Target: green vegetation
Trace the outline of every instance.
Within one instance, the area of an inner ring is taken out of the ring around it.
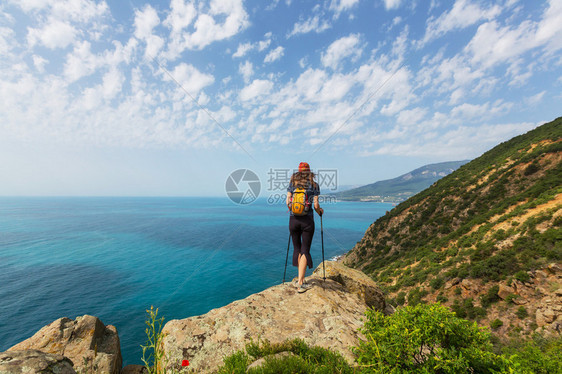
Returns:
[[[530,278],[529,274],[525,271],[520,271],[514,274],[514,278],[522,282],[527,282],[531,279]]]
[[[524,306],[520,306],[516,312],[517,317],[520,319],[526,319],[524,318],[528,317],[528,313],[525,307]]]
[[[366,312],[367,319],[362,331],[367,338],[367,342],[361,342],[355,351],[359,365],[372,373],[453,373],[468,372],[489,373],[506,370],[509,365],[508,360],[493,353],[488,334],[475,324],[459,318],[447,308],[438,304],[402,308],[388,318],[381,313],[373,310]]]
[[[481,296],[481,306],[485,308],[496,302],[500,300],[500,298],[498,295],[499,290],[499,286],[498,285],[494,285],[485,294]]]
[[[495,319],[490,323],[490,327],[494,330],[498,329],[499,327],[503,326],[503,321],[502,321],[499,319]]]
[[[548,339],[535,335],[531,341],[524,342],[518,338],[504,345],[498,343],[494,346],[487,330],[457,316],[446,307],[439,304],[420,304],[414,307],[402,307],[388,317],[375,310],[368,310],[362,331],[367,339],[351,349],[355,355],[355,363],[351,366],[339,354],[327,349],[309,346],[299,339],[289,340],[279,344],[272,344],[267,341],[247,343],[245,350],[239,351],[225,358],[223,366],[218,369],[217,374],[259,374],[298,373],[353,374],[460,373],[516,373],[521,374],[562,373],[562,338]],[[249,365],[260,358],[264,359],[263,365],[248,370]],[[504,325],[496,318],[490,325],[494,330]]]
[[[562,192],[562,164],[557,156],[562,150],[562,117],[499,145],[436,182],[430,187],[400,204],[371,225],[363,238],[351,251],[356,256],[349,256],[348,265],[362,270],[369,275],[393,296],[402,291],[409,297],[396,298],[397,305],[414,305],[425,302],[427,294],[439,294],[447,282],[455,278],[464,279],[470,278],[482,284],[499,282],[510,278],[525,282],[530,282],[529,272],[544,267],[547,263],[562,261],[562,217],[553,215],[559,208],[555,206],[547,209],[543,206]],[[479,318],[483,312],[459,301],[453,307],[468,318]],[[495,295],[481,293],[478,298],[484,309],[499,301]],[[534,215],[526,215],[538,207],[542,207]],[[455,299],[450,297],[448,303],[454,304]],[[490,288],[482,287],[483,292]],[[525,214],[525,220],[520,219]]]
[[[148,374],[177,374],[182,372],[180,371],[167,369],[168,360],[164,353],[162,342],[163,335],[162,332],[164,317],[158,317],[158,308],[154,309],[152,305],[149,310],[146,310],[147,314],[147,318],[145,321],[146,327],[145,332],[147,336],[147,341],[145,345],[141,345],[142,351],[142,361]]]
[[[303,341],[299,339],[295,339],[279,344],[271,344],[268,340],[256,343],[253,342],[247,343],[245,352],[239,351],[224,359],[224,365],[218,370],[217,374],[243,374],[247,373],[252,374],[290,374],[294,373],[311,374],[352,374],[354,371],[341,355],[327,349],[319,347],[310,347]],[[248,369],[248,367],[251,363],[260,358],[264,358],[265,362],[261,367]],[[290,354],[283,356],[273,356],[282,352]]]
[[[521,339],[514,339],[504,346],[499,347],[496,352],[508,357],[512,362],[516,373],[525,374],[562,374],[562,365],[559,364],[562,362],[562,338],[556,338],[546,339],[538,335],[534,335],[531,341],[521,341]]]

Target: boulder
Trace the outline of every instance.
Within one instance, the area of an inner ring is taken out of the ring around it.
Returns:
[[[312,276],[318,279],[323,279],[324,275],[324,263],[325,267],[325,275],[327,279],[333,280],[342,285],[345,291],[351,293],[358,295],[365,302],[367,306],[374,308],[378,310],[384,311],[386,306],[384,295],[380,289],[372,279],[364,273],[346,266],[339,262],[330,261],[326,261],[317,267]]]
[[[474,283],[468,279],[463,279],[460,284],[465,290],[470,290],[474,288]]]
[[[558,274],[562,272],[562,267],[560,264],[554,263],[549,263],[547,267],[547,271],[548,271],[552,274]]]
[[[115,327],[110,325],[106,326],[95,316],[84,315],[73,320],[66,318],[61,318],[42,328],[30,338],[12,347],[8,351],[38,350],[47,353],[62,355],[70,359],[78,372],[94,371],[99,373],[120,374],[122,361],[119,338]]]
[[[557,316],[556,312],[550,308],[546,307],[547,308],[543,308],[537,309],[536,314],[536,322],[539,327],[541,327],[550,324],[556,320]]]
[[[191,369],[198,373],[213,373],[222,364],[224,358],[238,350],[243,350],[250,340],[268,340],[273,344],[300,337],[308,344],[332,349],[339,352],[351,363],[354,359],[349,347],[355,346],[362,337],[358,330],[363,324],[362,319],[366,310],[373,304],[383,310],[385,305],[382,293],[371,279],[356,271],[348,271],[340,264],[333,266],[326,264],[326,273],[327,279],[323,281],[321,266],[306,281],[313,286],[307,292],[299,294],[294,284],[290,283],[274,286],[218,309],[211,310],[207,314],[180,320],[170,320],[163,328],[163,345],[169,369],[181,369],[182,360],[189,360]]]
[[[444,289],[447,290],[460,283],[462,279],[457,277],[458,278],[454,278],[446,282],[444,286]]]
[[[9,351],[0,353],[0,374],[77,374],[73,367],[73,363],[67,358],[59,354],[52,354],[43,352],[36,350],[26,350],[22,351]]]
[[[514,288],[511,287],[503,284],[499,284],[499,288],[498,295],[502,300],[506,300],[507,299],[509,295],[515,294],[515,292]]]

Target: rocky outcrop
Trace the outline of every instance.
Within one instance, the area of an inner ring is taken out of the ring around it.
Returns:
[[[30,338],[10,348],[7,352],[18,351],[36,350],[47,353],[64,356],[72,361],[76,371],[110,374],[120,374],[122,361],[119,338],[115,327],[110,325],[106,326],[95,316],[84,315],[73,320],[66,318],[61,318],[42,328]]]
[[[345,291],[349,293],[356,294],[369,307],[384,311],[386,305],[383,293],[370,277],[360,271],[348,267],[339,262],[327,261],[317,267],[313,274],[317,278],[321,278],[325,277],[334,281],[342,285]]]
[[[171,320],[165,325],[163,342],[169,368],[180,369],[182,360],[189,360],[191,369],[198,373],[210,373],[222,364],[224,357],[241,349],[252,339],[268,340],[272,343],[279,343],[288,339],[300,338],[309,344],[316,345],[336,350],[352,363],[353,356],[349,349],[358,343],[361,336],[358,330],[363,325],[362,318],[367,308],[371,306],[381,310],[386,309],[383,295],[374,282],[362,273],[348,268],[340,264],[326,262],[326,281],[323,280],[323,269],[321,264],[307,280],[313,287],[300,295],[292,283],[274,286],[264,291],[234,302],[224,307],[212,310],[205,315],[179,320]]]
[[[28,350],[24,351],[9,351],[0,353],[0,374],[76,374],[71,361],[67,358],[59,354],[52,354],[34,350]]]

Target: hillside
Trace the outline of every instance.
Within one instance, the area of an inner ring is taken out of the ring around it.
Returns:
[[[339,200],[348,201],[366,201],[389,202],[401,202],[425,189],[444,176],[448,175],[461,166],[468,162],[468,159],[463,161],[445,162],[426,165],[396,178],[380,181],[367,185],[334,194]]]
[[[477,320],[482,324],[492,326],[500,336],[521,332],[541,331],[554,333],[562,328],[562,162],[562,117],[499,145],[440,180],[430,187],[402,203],[372,224],[362,239],[343,259],[346,264],[364,271],[386,289],[391,303],[414,305],[421,302],[439,301],[451,307],[460,316]]]

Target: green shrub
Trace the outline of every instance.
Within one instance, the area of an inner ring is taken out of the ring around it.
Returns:
[[[365,325],[360,331],[367,337],[367,341],[362,341],[354,351],[357,356],[357,362],[369,373],[490,373],[507,370],[510,361],[491,352],[489,334],[475,324],[457,317],[447,308],[438,304],[399,308],[394,314],[387,316],[375,310],[367,311]]]
[[[405,299],[406,293],[404,291],[400,291],[397,295],[396,298],[396,302],[397,306],[399,306],[404,305],[405,301]]]
[[[525,176],[528,176],[533,174],[540,170],[540,169],[539,165],[537,161],[535,161],[533,162],[525,168],[524,173]]]
[[[462,304],[457,298],[451,307],[452,311],[456,313],[459,318],[467,318],[475,320],[485,316],[486,314],[486,310],[480,307],[474,306],[472,298],[462,299]]]
[[[409,306],[413,306],[418,304],[423,303],[423,297],[425,297],[428,293],[428,291],[423,289],[423,290],[418,287],[413,289],[408,293],[407,301]]]
[[[483,296],[482,294],[480,298],[481,300],[481,305],[486,308],[491,305],[491,304],[500,300],[500,298],[498,294],[499,290],[499,285],[493,285]]]
[[[529,274],[525,271],[522,270],[514,274],[514,278],[522,282],[527,282],[531,279],[530,278]]]
[[[495,319],[490,323],[490,327],[495,330],[502,326],[503,326],[503,321],[502,321],[499,319]]]
[[[439,293],[436,298],[436,301],[441,303],[445,303],[449,300],[448,299],[443,293]]]
[[[562,374],[562,365],[559,364],[562,362],[562,337],[546,339],[539,335],[535,335],[532,340],[526,341],[519,339],[514,339],[500,349],[499,353],[509,357],[513,364],[517,369],[516,373],[527,374]]]
[[[444,283],[444,282],[443,278],[439,277],[435,277],[437,278],[433,278],[430,282],[430,286],[435,290],[439,289]]]
[[[340,354],[324,348],[318,347],[309,347],[305,342],[300,339],[295,339],[276,344],[272,344],[268,341],[249,342],[246,346],[246,352],[239,351],[225,358],[224,363],[217,372],[219,374],[243,374],[247,373],[256,374],[290,374],[294,373],[311,374],[350,374],[354,371]],[[260,358],[265,358],[265,362],[261,367],[247,370],[248,364]],[[276,359],[273,355],[282,352],[289,352],[294,355],[283,357],[278,357]]]
[[[528,313],[525,307],[524,306],[520,306],[516,312],[516,316],[520,319],[525,319],[528,315]]]

